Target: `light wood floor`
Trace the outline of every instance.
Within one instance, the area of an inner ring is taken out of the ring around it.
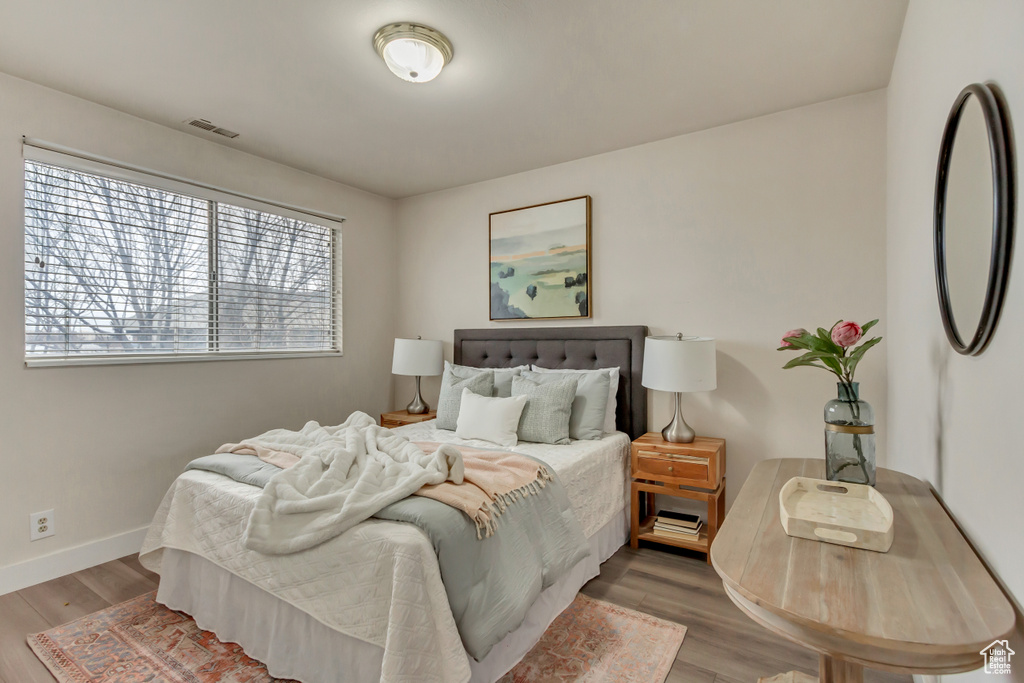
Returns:
[[[25,640],[27,634],[39,632],[81,617],[155,589],[159,577],[141,566],[133,555],[12,593],[0,596],[0,683],[54,683],[54,679],[29,648]]]
[[[687,625],[688,631],[666,683],[753,683],[760,677],[796,669],[816,675],[818,658],[811,652],[769,633],[746,617],[729,601],[713,569],[700,559],[670,550],[643,548],[633,551],[626,545],[602,566],[601,574],[582,589],[587,595]],[[135,556],[130,556],[0,597],[0,683],[53,683],[53,679],[25,643],[26,634],[42,631],[155,589],[159,577],[143,568]],[[865,678],[866,683],[910,683],[911,677],[868,671]]]
[[[759,677],[770,676],[796,669],[817,677],[818,655],[769,632],[741,612],[727,596],[718,575],[702,556],[658,545],[646,546],[637,550],[624,546],[602,566],[601,574],[586,585],[583,590],[587,595],[685,625],[688,630],[666,683],[755,683]],[[865,683],[911,683],[912,677],[874,671],[865,671]]]

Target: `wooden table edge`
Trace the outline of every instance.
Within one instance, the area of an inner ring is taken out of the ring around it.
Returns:
[[[769,630],[822,654],[832,654],[842,659],[873,668],[903,673],[950,674],[980,669],[984,661],[981,650],[995,640],[1005,639],[1014,632],[1016,615],[1010,605],[1010,624],[1001,635],[966,644],[930,644],[874,636],[832,628],[824,628],[820,622],[785,610],[775,605],[765,603],[759,598],[742,589],[719,565],[716,556],[716,549],[713,544],[708,553],[709,561],[722,581],[727,594],[737,607],[753,620]],[[946,513],[964,542],[977,554],[976,550],[929,483],[907,473],[891,470],[897,474],[915,480],[929,491]],[[903,664],[877,660],[857,652],[866,648],[879,652],[892,654],[895,658],[914,659],[912,664]],[[776,470],[787,460],[814,460],[805,458],[775,458],[758,462],[754,468],[775,466]],[[982,562],[991,579],[999,587],[999,582],[986,564]],[[917,662],[917,657],[943,661],[937,667],[934,662]],[[789,633],[783,625],[790,625],[795,633]]]
[[[747,616],[766,629],[814,651],[871,668],[899,673],[938,674],[962,673],[980,668],[984,661],[981,650],[992,642],[987,640],[965,646],[933,645],[888,639],[877,639],[839,629],[823,630],[819,623],[789,614],[779,614],[730,582],[722,581],[729,599]],[[892,658],[877,659],[879,653],[891,654]],[[1012,629],[1001,637],[1009,637]],[[714,555],[712,546],[712,564],[714,567]],[[915,660],[907,664],[908,659]]]

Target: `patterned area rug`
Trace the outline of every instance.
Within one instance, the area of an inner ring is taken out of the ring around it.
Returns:
[[[498,683],[663,683],[671,668],[687,630],[684,626],[579,594],[569,607],[556,618],[537,644],[515,668],[500,679]]]
[[[28,644],[60,683],[265,683],[284,680],[271,677],[263,664],[247,656],[238,645],[221,643],[213,633],[199,629],[191,617],[169,609],[155,602],[155,591],[28,638]]]
[[[155,591],[29,638],[27,643],[60,683],[267,683],[285,680],[272,678],[261,663],[245,655],[238,645],[221,643],[212,633],[199,629],[190,617],[155,603]],[[538,645],[498,683],[664,683],[687,629],[683,626],[580,595],[550,626]]]

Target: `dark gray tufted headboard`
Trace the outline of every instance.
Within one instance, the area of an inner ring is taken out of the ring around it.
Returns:
[[[477,367],[510,367],[535,364],[541,367],[575,369],[620,368],[620,380],[617,397],[617,427],[634,439],[647,432],[647,393],[641,382],[645,338],[648,332],[647,326],[609,326],[599,327],[498,328],[454,331],[454,363]]]

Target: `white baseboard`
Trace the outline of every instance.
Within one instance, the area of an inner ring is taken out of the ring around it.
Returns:
[[[66,575],[140,551],[149,525],[107,538],[63,550],[16,564],[0,568],[0,596],[12,592]]]
[[[914,683],[940,683],[941,679],[939,676],[931,675],[913,674]]]

